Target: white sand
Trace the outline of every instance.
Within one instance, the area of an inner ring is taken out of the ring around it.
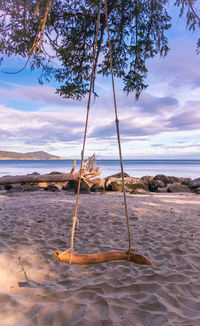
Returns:
[[[62,250],[69,248],[71,227],[75,201],[75,195],[63,192],[59,193],[40,192],[8,194],[1,192],[0,199],[0,325],[5,326],[65,326],[79,325],[84,326],[106,326],[110,325],[139,326],[143,325],[150,326],[200,326],[200,196],[192,194],[170,194],[128,195],[128,200],[133,246],[137,248],[137,252],[147,256],[152,261],[152,266],[143,266],[132,263],[120,261],[94,265],[70,265],[56,261],[53,254],[56,249]],[[76,231],[75,244],[76,252],[83,253],[89,253],[114,249],[127,249],[127,234],[122,194],[116,193],[103,194],[80,195],[79,215],[80,229]]]

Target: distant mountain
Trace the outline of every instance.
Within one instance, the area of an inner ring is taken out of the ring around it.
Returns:
[[[0,160],[61,160],[65,158],[49,154],[43,151],[29,152],[25,153],[21,153],[6,151],[0,151]]]

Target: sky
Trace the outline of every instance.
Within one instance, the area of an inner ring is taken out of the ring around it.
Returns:
[[[156,57],[148,62],[148,73],[147,82],[149,86],[142,94],[137,102],[133,93],[127,96],[123,91],[120,80],[115,80],[117,102],[120,125],[121,142],[123,157],[129,159],[200,159],[200,56],[196,52],[196,44],[199,37],[199,32],[190,32],[186,30],[186,22],[184,18],[180,19],[176,9],[171,9],[173,27],[167,32],[170,50],[169,54],[164,58]],[[12,75],[6,74],[1,71],[16,71],[23,67],[23,61],[18,58],[5,59],[0,68],[0,135],[1,141],[0,150],[21,152],[44,151],[67,158],[80,158],[82,146],[87,102],[87,98],[80,102],[64,99],[55,93],[57,85],[55,81],[40,86],[37,79],[39,75],[38,71],[31,72],[28,66],[22,73]],[[96,86],[99,97],[91,102],[88,130],[85,152],[86,157],[95,153],[99,159],[118,159],[118,151],[111,80],[110,78],[97,78]]]

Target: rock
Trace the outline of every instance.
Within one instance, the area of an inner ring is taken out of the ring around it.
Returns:
[[[4,186],[5,190],[10,190],[16,188],[14,189],[19,189],[23,186],[19,183],[15,183],[17,184],[5,184]]]
[[[82,180],[81,179],[80,189],[80,193],[84,194],[88,193],[86,194],[90,193],[90,187]],[[75,193],[77,193],[78,185],[78,181],[74,180],[71,180],[69,181],[70,189],[73,189]]]
[[[147,188],[149,189],[147,190],[150,190],[150,186],[152,181],[154,178],[153,176],[144,176],[140,178],[145,182],[143,183],[145,183]]]
[[[32,185],[28,184],[24,184],[23,187],[23,191],[33,191],[34,190]]]
[[[59,192],[59,191],[58,187],[52,184],[50,185],[49,185],[45,188],[43,189],[46,191]]]
[[[40,175],[40,173],[36,172],[31,173],[30,175]],[[28,175],[29,175],[29,174]]]
[[[0,190],[5,190],[5,189],[4,185],[0,185]]]
[[[121,192],[122,190],[122,183],[120,182],[115,181],[111,181],[106,187],[106,191],[112,191]]]
[[[195,195],[196,194],[200,194],[200,187],[196,188],[194,190]]]
[[[6,185],[8,184],[4,185],[5,190],[9,190],[13,188],[12,185]]]
[[[23,186],[23,190],[28,192],[29,191],[36,191],[40,190],[40,187],[36,184],[24,184]]]
[[[105,181],[100,178],[96,178],[92,180],[93,185],[95,185],[100,186],[104,188],[105,186]]]
[[[105,178],[105,180],[112,178],[121,178],[121,172],[114,174]],[[126,177],[130,177],[128,174],[124,172],[124,179]]]
[[[55,186],[60,190],[62,189],[62,187],[66,185],[66,182],[54,182],[50,181],[48,182],[39,182],[37,183],[40,188],[42,189],[46,188],[50,185],[54,185]]]
[[[138,188],[136,189],[131,191],[130,194],[148,194],[149,192],[144,189],[140,188]]]
[[[65,187],[68,182],[51,182],[53,183],[49,183],[55,186],[60,190],[63,188],[64,185]]]
[[[191,178],[179,178],[181,179],[181,183],[184,185],[186,185],[190,187],[190,184],[192,180]]]
[[[125,186],[125,190],[130,192],[138,188],[148,190],[148,187],[143,180],[139,178],[130,177],[126,177],[124,178]],[[122,180],[123,179],[119,178],[110,177],[110,178],[105,180],[105,187],[106,191],[122,191]]]
[[[93,186],[89,189],[93,192],[104,192],[105,190],[105,188],[100,185],[94,184],[95,185],[91,185]]]
[[[71,187],[69,182],[66,183],[66,184],[62,186],[62,190],[68,191],[72,188]]]
[[[165,184],[163,181],[158,179],[158,180],[153,179],[150,185],[150,190],[154,192],[158,190],[158,188],[161,189],[161,188],[165,188],[166,185]]]
[[[131,178],[125,178],[125,183],[126,189],[127,187],[129,191],[133,191],[139,188],[141,189],[148,190],[149,190],[149,187],[147,183],[141,179],[139,178],[129,177]]]
[[[171,184],[175,182],[181,182],[181,178],[179,178],[172,176],[167,176],[160,174],[161,175],[156,175],[153,180],[162,180],[165,184],[169,184],[167,183]]]
[[[93,192],[105,192],[105,181],[99,178],[96,178],[92,180],[92,184],[90,190]]]
[[[174,182],[176,183],[174,183],[171,185],[169,185],[168,190],[168,192],[173,192],[171,193],[178,192],[191,192],[191,189],[186,185],[184,185],[180,183]]]
[[[200,186],[200,177],[196,179],[194,179],[194,180],[190,182],[190,187],[193,188],[199,188]]]
[[[161,193],[168,192],[168,189],[170,185],[165,186],[167,187],[158,187],[156,191],[157,192]]]
[[[23,192],[24,190],[23,186],[21,185],[15,185],[6,192],[8,193]]]
[[[153,185],[152,189],[154,187],[157,192],[158,187],[159,188],[165,188],[166,187],[164,182],[161,180],[156,180],[153,184]]]
[[[54,171],[51,172],[47,175],[55,175],[64,174],[62,172]]]
[[[157,188],[163,188],[167,186],[168,184],[172,184],[176,182],[176,183],[179,182],[181,183],[181,178],[179,178],[172,176],[167,176],[160,174],[154,177],[150,184],[150,190],[153,191],[157,191]]]

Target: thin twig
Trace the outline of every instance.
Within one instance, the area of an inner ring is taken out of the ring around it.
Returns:
[[[191,0],[188,0],[189,6],[191,8],[192,12],[199,21],[200,23],[200,18],[195,11],[191,2]]]

